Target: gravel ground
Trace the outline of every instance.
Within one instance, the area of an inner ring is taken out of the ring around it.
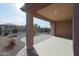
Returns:
[[[27,35],[23,34],[25,33],[18,33],[18,35],[17,40],[18,38],[16,46],[13,48],[14,49],[7,52],[6,50],[4,53],[3,49],[4,51],[3,47],[6,46],[7,42],[8,36],[4,37],[0,36],[0,56],[16,56],[17,53],[24,47],[25,43],[19,40]]]
[[[11,50],[10,51],[6,51],[5,52],[3,51],[4,49],[3,48],[4,46],[6,46],[7,43],[7,40],[9,36],[4,37],[0,36],[0,56],[16,56],[18,52],[22,49],[23,49],[25,45],[25,43],[23,41],[20,40],[24,37],[26,37],[26,33],[18,33],[17,35],[19,36],[17,37],[17,45]],[[35,36],[37,38],[34,38],[34,44],[40,43],[39,42],[43,41],[49,38],[50,36],[49,35],[45,35],[45,34],[40,33]],[[41,34],[43,35],[43,37],[40,36],[38,36],[41,35]],[[38,39],[37,39],[38,38]]]

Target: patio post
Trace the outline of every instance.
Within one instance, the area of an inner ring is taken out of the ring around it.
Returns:
[[[33,46],[33,42],[34,44],[33,40],[33,36],[34,32],[32,31],[34,31],[33,26],[33,17],[31,13],[27,12],[26,15],[26,41],[27,51],[27,55],[30,56],[38,56],[38,54],[36,50]]]
[[[28,49],[32,48],[33,46],[33,17],[31,13],[27,12],[26,15],[26,27],[27,25],[26,30],[26,45]]]
[[[73,16],[74,14],[73,25],[73,32],[74,30],[73,35],[74,47],[74,54],[75,56],[79,56],[79,4],[77,3],[78,4],[73,4],[74,6],[74,11],[72,12],[74,12]]]
[[[52,35],[56,35],[55,34],[54,30],[55,31],[54,29],[54,24],[55,26],[54,22],[50,22],[50,28],[51,26],[50,31],[51,36]]]

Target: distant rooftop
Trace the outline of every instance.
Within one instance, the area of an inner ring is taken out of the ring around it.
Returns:
[[[10,23],[5,23],[7,24],[0,24],[0,26],[18,26],[18,25]]]

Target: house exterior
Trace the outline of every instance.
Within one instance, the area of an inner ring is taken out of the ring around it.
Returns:
[[[78,24],[79,20],[79,10],[78,12],[79,8],[79,4],[65,3],[25,3],[23,7],[22,6],[21,10],[26,13],[26,17],[27,21],[26,20],[27,24],[26,22],[27,26],[27,32],[26,33],[27,37],[26,35],[27,39],[27,42],[26,40],[27,44],[27,48],[29,48],[29,49],[33,47],[33,17],[39,18],[45,20],[45,21],[49,21],[51,25],[51,34],[55,36],[61,37],[68,38],[72,39],[74,43],[73,49],[74,53],[74,55],[79,55],[79,35],[78,37],[79,33],[79,22]]]
[[[3,35],[5,34],[3,33],[7,33],[11,34],[13,29],[17,29],[19,27],[13,24],[1,24],[0,27],[0,34]]]

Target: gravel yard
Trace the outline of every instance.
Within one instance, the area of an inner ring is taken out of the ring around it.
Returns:
[[[3,49],[4,51],[3,47],[7,45],[8,41],[7,43],[7,40],[9,36],[0,36],[0,56],[16,56],[19,51],[21,51],[21,49],[23,49],[25,45],[26,44],[22,41],[21,40],[21,39],[26,37],[26,33],[20,33],[16,34],[18,35],[17,39],[17,43],[13,49],[9,51],[5,51],[4,53]],[[50,35],[42,33],[41,33],[37,34],[34,38],[34,44],[40,43],[40,42],[45,40],[49,38],[50,36]],[[43,36],[44,37],[38,36],[42,34]]]
[[[7,40],[9,36],[4,36],[6,37],[0,36],[0,56],[16,56],[17,53],[24,47],[25,43],[19,40],[27,35],[23,34],[25,33],[18,33],[17,42],[17,43],[14,48],[13,50],[3,52],[5,51],[3,51],[4,49],[2,48],[8,44]]]

